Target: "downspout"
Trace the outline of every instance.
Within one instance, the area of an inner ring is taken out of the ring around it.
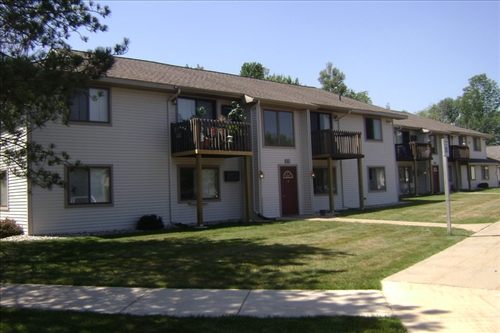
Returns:
[[[167,126],[168,132],[170,135],[169,140],[169,144],[167,145],[168,161],[169,159],[168,168],[169,179],[171,182],[172,178],[172,169],[171,165],[172,161],[171,154],[171,137],[169,117],[170,117],[170,103],[181,94],[181,89],[177,87],[177,91],[172,97],[168,98],[167,99]],[[172,187],[170,183],[169,186],[170,207],[169,212],[169,222],[172,223],[173,212],[173,208]]]
[[[342,207],[346,208],[345,203],[344,191],[343,174],[343,165],[342,160],[339,161],[340,173],[340,178],[342,197]],[[337,130],[341,131],[340,130],[340,119],[350,114],[352,110],[349,110],[347,114],[342,115],[342,116],[335,119],[337,122]]]

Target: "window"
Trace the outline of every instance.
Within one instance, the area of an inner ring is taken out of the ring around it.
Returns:
[[[435,135],[430,135],[429,138],[429,142],[431,146],[431,150],[432,154],[437,154],[437,140]]]
[[[206,113],[199,118],[208,119],[215,119],[215,105],[214,101],[209,100],[195,99],[177,98],[177,110],[178,122],[188,120],[196,116],[196,113],[199,108],[202,107],[205,109]]]
[[[0,209],[7,209],[8,207],[8,182],[7,171],[0,171]]]
[[[196,167],[182,167],[179,169],[180,197],[180,201],[189,201],[197,199],[196,186]],[[211,168],[202,168],[202,197],[204,200],[219,199],[219,178],[218,176],[219,172],[218,168],[213,167]]]
[[[276,111],[264,110],[264,116],[265,146],[286,146],[293,147],[294,145],[293,117],[293,112]]]
[[[467,146],[467,141],[465,136],[460,136],[458,137],[459,145],[462,146]]]
[[[485,180],[489,180],[489,167],[487,166],[483,166],[481,167],[482,173],[482,179]]]
[[[369,140],[382,140],[381,120],[377,118],[365,118],[366,135],[366,139]]]
[[[111,174],[111,167],[78,167],[69,171],[69,168],[67,173],[68,189],[68,194],[67,201],[68,205],[82,205],[107,204],[111,203],[111,186],[110,182]]]
[[[476,180],[476,173],[475,166],[471,166],[470,169],[470,179],[472,180]]]
[[[385,168],[383,167],[370,167],[369,169],[368,167],[369,175],[369,190],[372,191],[386,190]]]
[[[329,194],[328,170],[327,168],[313,168],[314,175],[313,182],[314,190],[314,194]],[[333,192],[337,194],[336,177],[336,169],[332,167],[333,185]]]
[[[473,145],[474,151],[481,151],[481,138],[473,138]]]
[[[109,123],[109,93],[107,89],[95,88],[91,88],[86,92],[81,92],[76,95],[70,108],[70,113],[69,120],[74,121],[99,122]]]
[[[311,112],[310,115],[311,128],[311,132],[322,130],[332,129],[331,114],[330,114]]]

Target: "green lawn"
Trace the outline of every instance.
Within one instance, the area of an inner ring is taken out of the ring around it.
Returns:
[[[445,197],[442,193],[441,195],[428,195],[422,196],[401,198],[405,204],[396,206],[373,208],[363,210],[353,209],[338,212],[340,217],[381,220],[411,221],[420,222],[428,222],[447,223]],[[500,221],[500,188],[492,188],[492,189],[470,192],[460,192],[452,193],[450,197],[451,215],[452,223],[460,224],[467,223],[490,223]]]
[[[283,222],[221,225],[202,230],[196,229],[165,231],[149,234],[130,234],[119,237],[85,237],[51,241],[27,242],[2,242],[1,262],[1,281],[5,283],[27,283],[73,285],[172,288],[257,289],[315,289],[328,290],[351,289],[380,289],[382,279],[424,259],[461,240],[470,233],[457,228],[451,236],[446,236],[446,228],[414,227],[333,222],[291,221]]]
[[[156,332],[183,333],[253,333],[257,332],[268,333],[384,333],[402,333],[407,332],[399,320],[395,318],[338,316],[334,317],[276,318],[260,318],[227,316],[215,318],[203,317],[189,317],[177,318],[165,316],[147,316],[113,315],[84,312],[60,311],[50,311],[26,309],[16,309],[0,308],[0,315],[2,319],[0,323],[0,331],[4,333],[109,333],[113,332],[120,333],[152,333]]]

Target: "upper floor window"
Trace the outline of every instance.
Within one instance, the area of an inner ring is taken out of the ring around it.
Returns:
[[[430,135],[429,138],[429,142],[431,146],[431,150],[432,154],[437,154],[437,140],[435,135]]]
[[[85,166],[75,168],[67,172],[68,191],[67,202],[68,205],[105,204],[111,203],[111,167],[91,167]]]
[[[311,128],[311,132],[317,131],[320,130],[325,130],[332,129],[332,127],[331,114],[330,114],[311,112],[310,115]]]
[[[458,139],[459,145],[462,146],[466,146],[467,144],[466,136],[459,136]]]
[[[377,118],[365,118],[365,122],[366,138],[368,140],[382,140],[382,134],[381,119]]]
[[[4,209],[8,208],[8,182],[7,171],[0,171],[0,209]]]
[[[473,145],[474,151],[480,151],[482,150],[481,143],[481,138],[473,138]]]
[[[74,121],[99,122],[109,123],[109,92],[107,89],[97,88],[89,88],[88,91],[77,93],[70,108],[70,113],[69,120]]]
[[[377,191],[386,190],[385,168],[383,167],[370,167],[369,169],[368,167],[369,179],[369,190],[372,191]]]
[[[293,116],[293,112],[278,111],[264,110],[264,132],[265,138],[264,138],[266,146],[283,146],[294,147],[294,137]]]
[[[178,122],[185,121],[197,116],[201,107],[203,107],[205,111],[204,115],[199,115],[198,118],[211,119],[215,119],[215,102],[210,100],[181,98],[177,98],[177,112]]]

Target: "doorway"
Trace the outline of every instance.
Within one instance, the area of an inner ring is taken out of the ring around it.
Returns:
[[[283,216],[288,215],[298,215],[298,201],[297,178],[297,168],[293,166],[280,166],[281,199],[281,210]]]
[[[434,194],[440,192],[439,177],[439,170],[438,166],[432,166],[433,187],[433,192]]]

